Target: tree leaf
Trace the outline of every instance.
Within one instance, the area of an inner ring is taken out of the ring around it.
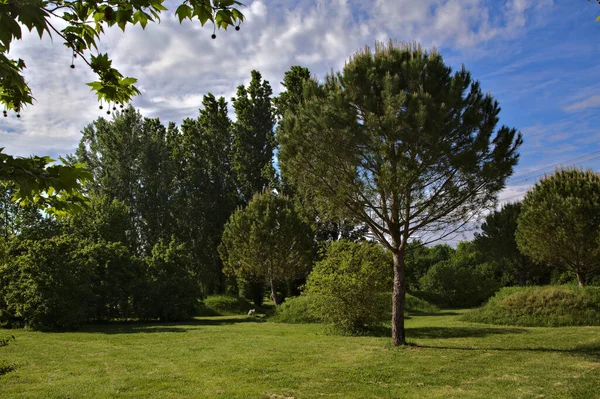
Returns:
[[[177,9],[175,14],[178,16],[180,23],[186,18],[191,20],[194,12],[193,8],[185,4],[181,4]]]

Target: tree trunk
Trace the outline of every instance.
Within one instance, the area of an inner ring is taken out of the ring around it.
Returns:
[[[584,272],[578,271],[576,273],[578,281],[579,287],[582,287],[586,285],[586,277]]]
[[[404,259],[404,250],[394,250],[393,252],[394,274],[392,304],[392,338],[393,344],[397,346],[402,345],[406,345],[406,340],[404,322],[405,299],[406,293],[406,281]]]
[[[522,272],[519,273],[519,279],[520,279],[519,283],[521,287],[527,286],[526,285],[526,273],[522,271]]]
[[[271,296],[275,306],[277,307],[279,304],[279,298],[277,294],[275,281],[272,279],[270,279]]]

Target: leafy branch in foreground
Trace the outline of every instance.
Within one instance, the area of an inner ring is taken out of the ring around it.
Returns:
[[[79,211],[86,206],[87,199],[81,194],[85,183],[92,180],[92,174],[81,164],[68,165],[67,161],[60,157],[64,165],[51,165],[55,161],[47,156],[42,157],[34,156],[28,158],[16,157],[2,153],[3,148],[0,148],[0,183],[5,184],[11,184],[15,187],[13,199],[23,205],[34,204],[47,212],[58,216]]]
[[[0,0],[0,104],[4,105],[4,117],[12,110],[17,113],[17,118],[25,105],[33,103],[33,97],[29,86],[22,74],[25,67],[25,61],[21,59],[10,59],[8,55],[12,41],[22,39],[22,25],[30,31],[35,29],[39,37],[56,35],[64,40],[64,45],[72,51],[72,57],[81,59],[98,75],[98,80],[88,84],[97,95],[101,102],[125,104],[140,92],[134,85],[138,81],[131,77],[125,77],[116,69],[112,67],[108,54],[99,54],[97,44],[106,27],[118,26],[123,32],[129,24],[134,25],[138,24],[144,29],[149,22],[159,22],[161,12],[168,10],[163,4],[165,0],[71,0]],[[237,31],[245,16],[237,9],[243,4],[235,0],[185,0],[177,9],[175,13],[181,22],[185,19],[197,19],[202,26],[210,21],[215,29],[225,29],[234,25]],[[213,30],[212,39],[217,38]],[[70,68],[76,68],[73,61]],[[59,30],[58,26],[67,25]]]

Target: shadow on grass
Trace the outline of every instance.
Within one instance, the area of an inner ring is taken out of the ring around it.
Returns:
[[[595,342],[582,345],[579,345],[573,348],[564,349],[544,347],[509,348],[503,347],[463,347],[445,346],[415,345],[410,345],[420,348],[449,350],[472,351],[495,351],[518,352],[533,352],[560,353],[578,356],[585,358],[587,360],[595,362],[600,362],[600,342]]]
[[[455,338],[481,338],[493,335],[518,334],[527,332],[527,330],[520,328],[498,328],[476,327],[421,327],[419,328],[407,328],[406,336],[413,338],[430,338],[434,339]]]
[[[259,323],[264,321],[260,318],[242,317],[224,317],[220,318],[197,318],[192,320],[179,322],[160,322],[150,323],[146,322],[142,323],[133,321],[127,322],[85,325],[76,332],[89,333],[120,334],[127,334],[140,333],[144,334],[153,333],[183,333],[192,329],[188,327],[228,325],[242,323]]]
[[[460,313],[452,311],[446,311],[443,310],[439,311],[432,312],[416,311],[412,311],[406,312],[410,315],[415,316],[455,316],[460,314]]]

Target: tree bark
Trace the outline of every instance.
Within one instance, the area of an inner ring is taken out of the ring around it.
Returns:
[[[393,344],[397,346],[406,345],[406,339],[404,321],[405,302],[406,292],[406,281],[404,259],[404,249],[397,249],[392,251],[393,255],[394,273],[392,303],[392,338]]]
[[[271,292],[271,296],[275,306],[277,307],[279,304],[279,298],[277,294],[275,281],[272,279],[269,280],[270,284]]]
[[[579,287],[582,287],[586,285],[586,277],[584,272],[578,271],[576,273],[578,281]]]
[[[520,279],[519,283],[521,287],[527,286],[526,285],[526,277],[525,272],[521,271],[519,274],[519,279]]]

